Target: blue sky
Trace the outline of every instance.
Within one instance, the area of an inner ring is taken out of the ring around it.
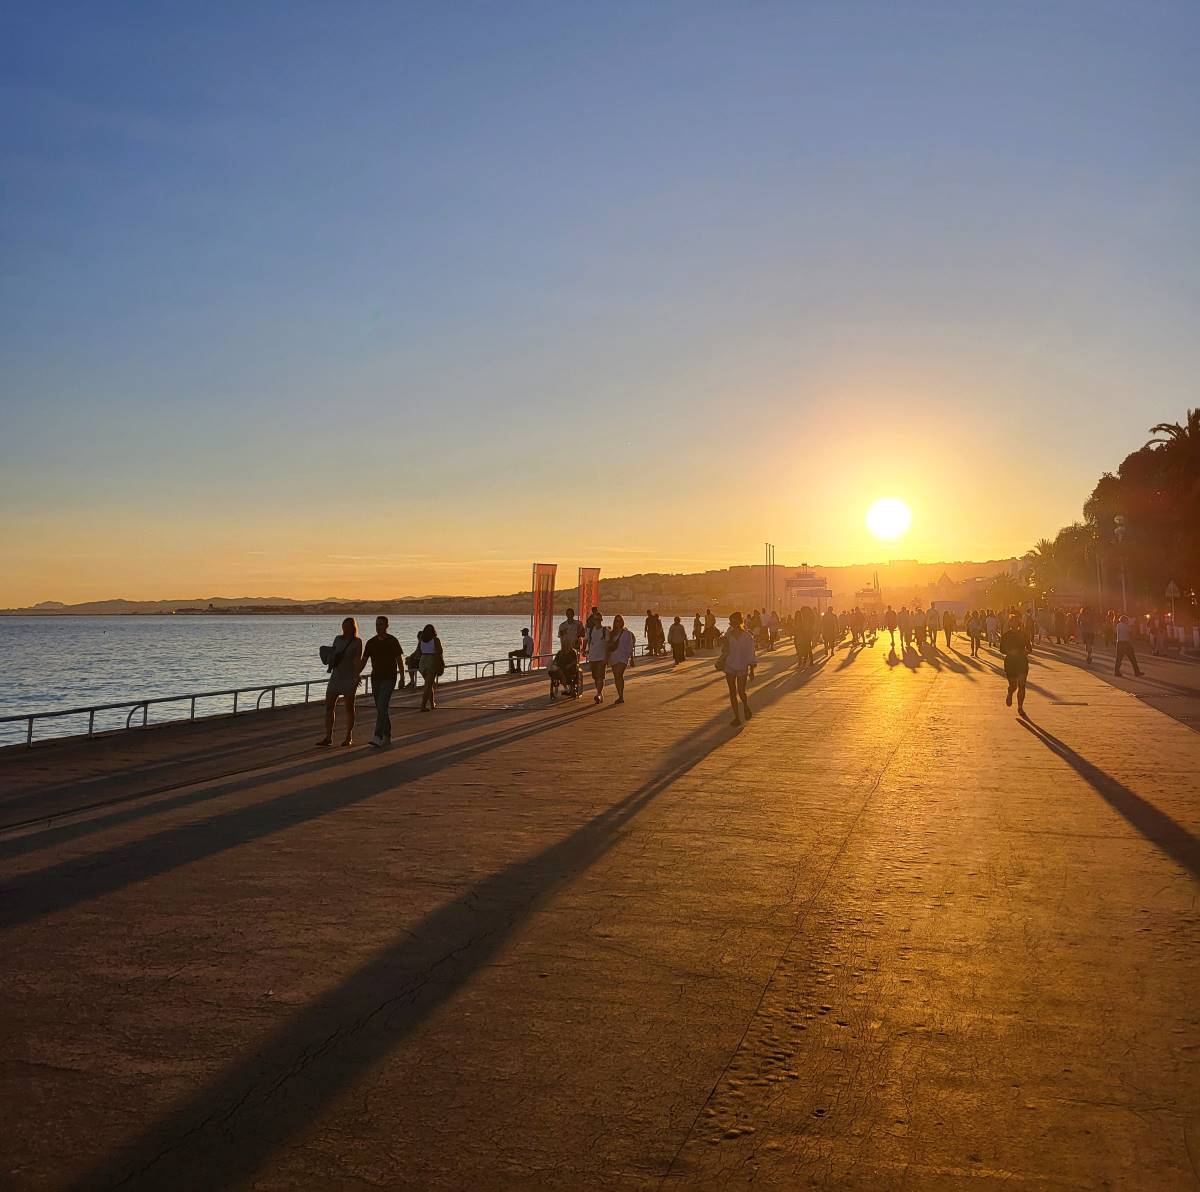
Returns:
[[[0,526],[29,546],[22,573],[0,578],[0,602],[109,595],[404,593],[519,589],[533,557],[621,570],[684,569],[758,559],[764,537],[779,543],[780,558],[851,562],[897,553],[868,540],[861,514],[877,495],[899,494],[915,508],[907,554],[950,559],[1010,555],[1074,517],[1098,474],[1144,440],[1147,427],[1196,403],[1200,301],[1200,4],[488,4],[6,4],[0,50]]]

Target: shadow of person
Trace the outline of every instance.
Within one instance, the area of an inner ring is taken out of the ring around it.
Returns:
[[[886,657],[886,662],[889,667],[894,667],[900,664],[900,660],[897,655],[894,646],[891,646]]]
[[[1200,839],[1172,818],[1105,771],[1093,764],[1060,739],[1035,722],[1025,713],[1019,723],[1074,770],[1116,811],[1143,836],[1195,877],[1200,879]]]

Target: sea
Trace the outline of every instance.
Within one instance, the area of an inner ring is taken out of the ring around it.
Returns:
[[[340,617],[301,615],[175,615],[0,617],[0,651],[7,660],[0,689],[0,746],[25,742],[26,723],[4,722],[4,717],[171,696],[228,691],[255,685],[311,680],[310,698],[321,698],[327,676],[317,651],[339,633]],[[521,629],[530,623],[522,614],[485,616],[391,617],[390,630],[407,650],[414,648],[418,631],[432,619],[442,640],[448,665],[503,658],[521,643]],[[88,715],[80,714],[35,721],[34,740],[87,733]],[[190,700],[149,706],[149,724],[189,717]],[[197,717],[233,712],[233,695],[209,695],[197,700]],[[129,715],[129,706],[95,713],[95,731],[123,727]],[[276,692],[277,705],[304,701],[304,687]],[[374,612],[356,615],[364,639],[374,633]],[[239,711],[254,706],[257,694],[239,695]],[[643,635],[642,618],[631,618],[630,625],[640,641]],[[132,723],[142,722],[139,708]]]

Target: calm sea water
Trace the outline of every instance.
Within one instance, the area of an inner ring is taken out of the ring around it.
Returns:
[[[313,694],[320,697],[327,675],[317,656],[319,645],[330,643],[339,630],[340,617],[295,615],[51,617],[0,617],[0,653],[6,660],[0,691],[0,717],[9,715],[307,679],[315,680]],[[520,645],[520,631],[529,618],[519,615],[434,617],[449,664],[501,657]],[[35,739],[87,732],[87,716],[57,718],[36,723]],[[390,627],[407,651],[415,645],[416,635],[429,618],[395,616]],[[188,716],[189,706],[185,704],[150,707],[150,723]],[[197,702],[197,716],[232,711],[233,697],[216,697]],[[24,724],[0,724],[0,745],[25,741]],[[125,723],[126,710],[97,714],[96,729],[117,727]],[[374,633],[374,615],[369,613],[357,616],[363,638]],[[303,702],[302,690],[278,693],[277,703]],[[630,622],[640,641],[643,632],[640,618]]]

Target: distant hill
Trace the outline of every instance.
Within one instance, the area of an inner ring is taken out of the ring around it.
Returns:
[[[0,615],[178,615],[385,613],[434,616],[464,614],[527,613],[532,593],[524,591],[505,595],[483,596],[430,595],[418,597],[364,598],[330,597],[311,601],[284,597],[217,597],[147,601],[116,599],[69,604],[47,600],[31,607],[0,610]],[[716,611],[763,606],[766,574],[762,563],[696,573],[646,573],[601,579],[601,601],[606,612],[638,612],[648,608],[685,614],[710,606]],[[928,598],[935,589],[944,596],[951,586],[1015,570],[1016,558],[976,562],[965,561],[924,563],[914,560],[892,560],[886,563],[826,567],[814,563],[810,569],[826,579],[838,609],[856,604],[856,592],[871,585],[877,574],[884,599],[897,603]],[[775,567],[775,585],[779,606],[786,609],[785,580],[799,572],[799,566],[780,564]],[[558,612],[574,602],[573,574],[568,573],[554,600]]]

